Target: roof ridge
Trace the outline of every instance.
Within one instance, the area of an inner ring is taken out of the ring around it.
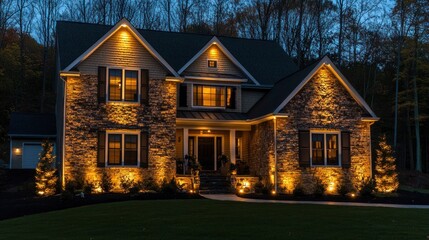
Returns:
[[[225,35],[207,34],[203,33],[185,32],[170,31],[151,29],[136,28],[138,27],[134,28],[140,31],[154,32],[167,33],[180,34],[187,35],[197,35],[211,37],[226,38],[244,40],[267,42],[277,44],[274,40],[270,39],[265,39],[267,40],[261,39],[257,39],[244,37],[230,36]],[[58,20],[57,23],[59,22],[64,23],[70,23],[75,24],[90,25],[99,26],[112,27],[116,25],[97,23],[88,23],[75,21],[65,20]]]

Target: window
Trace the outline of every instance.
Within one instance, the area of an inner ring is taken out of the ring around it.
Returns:
[[[228,108],[235,108],[235,87],[216,86],[198,85],[193,85],[193,106],[209,107]]]
[[[108,101],[120,101],[137,102],[139,93],[138,89],[139,79],[139,75],[137,70],[113,69],[114,68],[108,70]]]
[[[138,166],[138,134],[108,133],[107,142],[108,149],[107,150],[107,165],[118,166]]]
[[[330,132],[311,132],[311,165],[322,166],[339,166],[339,134]]]
[[[236,159],[240,159],[242,158],[241,154],[242,156],[241,152],[242,154],[242,139],[243,138],[239,137],[235,139],[236,143],[236,149],[235,151],[236,155]]]
[[[217,68],[217,60],[208,60],[208,67],[211,68]]]

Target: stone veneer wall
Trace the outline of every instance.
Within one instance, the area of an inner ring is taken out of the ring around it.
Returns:
[[[309,192],[313,186],[315,177],[320,179],[328,189],[334,192],[338,189],[338,185],[343,177],[349,178],[358,190],[365,179],[371,177],[371,145],[370,124],[359,119],[366,113],[364,109],[360,107],[344,87],[328,69],[323,67],[316,74],[285,107],[281,112],[287,114],[288,118],[277,119],[277,149],[278,159],[277,161],[279,190],[286,192],[292,191],[296,185],[301,180]],[[300,168],[298,161],[299,154],[298,139],[298,130],[304,130],[312,129],[350,131],[351,157],[351,168],[332,167]],[[272,132],[272,127],[266,127],[264,131]],[[268,138],[262,142],[268,142]]]
[[[165,179],[170,180],[175,174],[175,158],[176,84],[160,79],[150,79],[149,105],[116,103],[104,103],[98,104],[97,97],[97,76],[82,74],[80,78],[71,77],[67,78],[67,88],[65,134],[65,154],[64,169],[66,179],[72,179],[77,175],[81,175],[88,181],[99,181],[103,169],[111,173],[116,183],[121,176],[126,175],[137,181],[147,177],[152,177],[159,182]],[[150,134],[149,143],[149,168],[125,167],[111,167],[103,168],[97,167],[97,131],[102,130],[131,130],[148,129]]]
[[[274,128],[273,121],[267,121],[253,126],[250,135],[251,140],[249,144],[250,145],[249,166],[251,175],[260,176],[266,184],[274,184],[274,174],[275,170],[274,163]]]

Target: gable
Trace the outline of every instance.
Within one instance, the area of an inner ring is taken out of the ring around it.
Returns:
[[[358,120],[365,116],[367,117],[371,115],[354,99],[350,93],[330,69],[326,66],[321,66],[315,73],[298,92],[290,100],[279,112],[284,113],[291,117],[299,119],[311,119],[315,125],[328,125],[338,121]]]
[[[129,28],[121,28],[111,36],[103,43],[90,55],[84,60],[77,67],[81,73],[96,75],[98,66],[120,67],[149,69],[151,74],[151,78],[162,79],[168,74],[168,70],[149,52],[147,48],[140,43],[136,37],[131,32]]]
[[[204,52],[187,68],[183,72],[184,75],[193,75],[197,74],[206,73],[213,75],[230,77],[245,78],[245,74],[229,59],[217,45],[213,44]],[[217,68],[212,68],[208,67],[208,60],[213,60],[217,61]]]

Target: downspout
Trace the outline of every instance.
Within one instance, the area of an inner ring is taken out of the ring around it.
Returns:
[[[66,109],[66,105],[67,87],[66,80],[61,77],[59,78],[64,82],[64,86],[63,105],[63,120],[62,139],[62,152],[61,171],[61,181],[62,189],[65,189],[65,178],[64,174],[65,170],[64,164],[65,162],[65,123]]]
[[[277,125],[276,116],[274,116],[273,118],[273,122],[274,128],[273,126],[274,132],[274,155],[275,165],[274,182],[274,193],[275,195],[278,191],[277,181],[277,133],[276,135],[277,129]]]

